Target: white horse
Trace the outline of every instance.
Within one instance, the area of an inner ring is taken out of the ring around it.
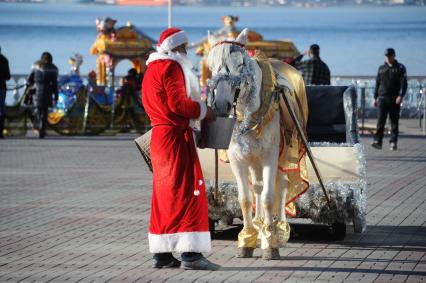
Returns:
[[[214,94],[214,107],[220,116],[230,116],[234,99],[236,103],[237,121],[229,148],[228,153],[230,164],[238,185],[238,197],[242,212],[244,226],[238,237],[238,250],[237,257],[252,257],[259,234],[261,242],[262,254],[263,259],[280,259],[279,248],[286,244],[289,236],[289,228],[283,203],[287,192],[287,175],[278,169],[280,152],[280,110],[278,106],[273,109],[265,107],[265,103],[277,106],[277,95],[272,95],[265,101],[262,83],[265,75],[257,61],[249,57],[244,47],[247,41],[247,28],[239,34],[235,41],[228,41],[214,42],[214,38],[209,38],[212,48],[207,59],[207,63],[213,75],[210,85]],[[300,87],[300,81],[304,88],[303,80],[295,69],[287,64],[286,70],[292,72],[291,79],[284,78],[291,89],[296,83]],[[256,199],[255,218],[252,217],[253,201],[253,192]]]

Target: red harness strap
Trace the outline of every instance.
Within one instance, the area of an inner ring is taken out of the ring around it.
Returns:
[[[245,45],[238,42],[225,40],[223,41],[221,41],[213,45],[213,47],[215,47],[219,45],[226,44],[230,44],[239,46],[243,48],[245,48]]]

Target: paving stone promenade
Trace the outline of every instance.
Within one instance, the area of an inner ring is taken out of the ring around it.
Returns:
[[[368,196],[368,230],[363,234],[354,234],[349,225],[346,240],[339,242],[327,241],[327,229],[323,226],[296,222],[292,225],[300,234],[291,239],[287,247],[280,250],[282,259],[277,261],[265,261],[260,258],[260,251],[256,251],[253,259],[239,259],[235,257],[235,238],[241,226],[235,226],[214,236],[212,253],[207,255],[209,259],[224,266],[220,271],[210,272],[205,271],[157,270],[150,267],[151,257],[148,251],[147,232],[150,204],[150,173],[144,165],[132,141],[133,135],[123,135],[115,137],[67,137],[53,136],[40,140],[31,135],[21,138],[0,140],[0,282],[225,282],[426,282],[426,139],[419,135],[420,131],[409,121],[403,121],[402,132],[398,152],[392,152],[386,147],[381,151],[371,149],[369,145],[371,138],[366,136],[362,141],[366,147],[369,189]]]

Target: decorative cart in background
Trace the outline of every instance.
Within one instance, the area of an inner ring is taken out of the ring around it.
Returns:
[[[60,78],[60,86],[58,102],[49,112],[48,123],[51,129],[62,135],[98,135],[108,129],[112,134],[124,130],[133,129],[140,133],[146,132],[150,127],[149,119],[143,109],[140,97],[140,80],[131,84],[125,76],[121,87],[116,86],[115,69],[122,60],[130,60],[136,73],[142,74],[146,67],[145,62],[153,48],[153,41],[130,23],[117,29],[114,28],[115,20],[108,18],[104,20],[97,19],[97,25],[98,35],[90,50],[90,54],[97,55],[97,72],[92,71],[87,82],[84,82],[79,73],[79,67],[82,63],[82,57],[77,53],[69,60],[72,67],[70,74]],[[25,135],[27,128],[27,118],[31,117],[32,105],[24,103],[28,100],[29,89],[17,101],[15,105],[7,107],[6,130],[9,135]]]

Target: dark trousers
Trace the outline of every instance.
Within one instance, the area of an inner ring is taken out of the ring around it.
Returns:
[[[388,113],[390,118],[391,126],[391,132],[390,143],[397,143],[399,130],[400,104],[395,103],[396,98],[378,97],[378,116],[376,134],[375,132],[374,140],[380,144],[383,142],[384,130]]]
[[[3,136],[4,124],[5,120],[5,116],[0,116],[0,138],[1,138],[5,137]]]
[[[181,254],[182,261],[191,262],[192,262],[199,259],[203,257],[201,253],[189,252],[185,252]],[[173,257],[172,253],[154,253],[153,258],[158,261],[167,261],[173,259]]]
[[[6,89],[0,89],[0,137],[3,137],[3,133],[5,117],[5,103],[6,93]]]
[[[48,108],[46,107],[37,107],[35,112],[34,119],[35,127],[39,130],[39,134],[40,138],[43,138],[44,137],[46,133],[47,121]]]

